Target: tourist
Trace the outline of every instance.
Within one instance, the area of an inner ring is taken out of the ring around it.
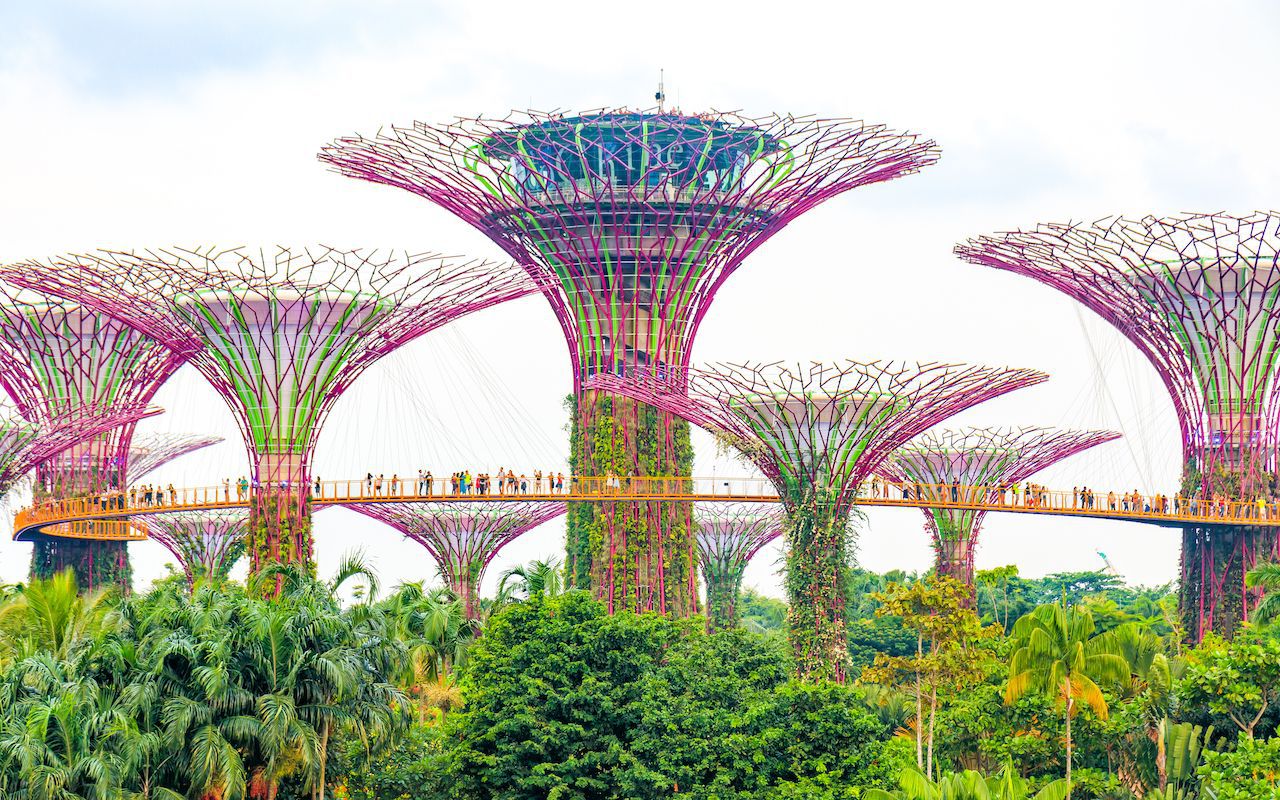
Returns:
[[[224,499],[224,502],[230,502],[230,478],[224,478],[222,482]]]
[[[522,473],[519,477],[519,488],[520,494],[524,495],[528,493],[528,480],[526,475]]]
[[[543,474],[541,470],[536,470],[534,474],[534,494],[540,494],[543,492],[543,488],[542,484]]]
[[[956,504],[959,500],[959,484],[958,479],[953,479],[951,486],[951,502]]]
[[[557,493],[563,493],[564,489],[564,478],[563,473],[557,473],[556,479],[556,483],[555,488]]]
[[[383,487],[384,476],[380,472],[374,480],[374,497],[381,496]]]

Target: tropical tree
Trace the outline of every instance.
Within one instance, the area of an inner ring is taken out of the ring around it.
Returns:
[[[521,596],[524,600],[539,594],[545,597],[554,597],[564,593],[563,567],[559,559],[549,558],[544,560],[535,560],[523,565],[517,565],[503,572],[498,585],[498,596]]]
[[[456,670],[465,664],[468,650],[480,634],[479,623],[467,617],[464,603],[444,589],[425,590],[421,583],[407,583],[397,588],[379,607],[386,618],[390,633],[406,647],[407,657],[392,671],[393,681],[416,698],[421,722],[425,721],[427,712],[433,710],[441,720],[462,705],[463,699],[456,682]]]
[[[1280,616],[1280,563],[1264,563],[1256,566],[1245,575],[1245,583],[1248,588],[1263,591],[1264,595],[1260,603],[1252,612],[1252,620],[1260,626],[1268,626]]]
[[[12,593],[0,609],[0,664],[38,652],[48,653],[56,659],[65,659],[74,645],[83,640],[97,638],[112,630],[117,623],[112,613],[117,602],[112,589],[102,589],[83,595],[79,593],[73,572],[68,569],[46,580],[36,579]]]
[[[953,690],[978,681],[983,677],[983,662],[978,649],[979,642],[994,635],[995,631],[983,627],[976,613],[969,607],[970,591],[965,584],[953,578],[943,576],[915,582],[908,585],[890,584],[886,591],[872,595],[880,604],[875,614],[899,618],[901,627],[915,635],[915,654],[910,656],[877,655],[872,666],[864,670],[862,678],[867,681],[893,686],[909,694],[914,700],[916,709],[914,731],[918,766],[928,777],[933,775],[935,729],[940,691]]]
[[[1005,703],[1012,703],[1029,691],[1041,692],[1064,709],[1066,774],[1069,798],[1072,773],[1072,740],[1071,723],[1080,702],[1086,705],[1103,721],[1108,717],[1108,703],[1098,682],[1129,683],[1130,669],[1111,639],[1094,635],[1095,625],[1088,609],[1056,603],[1039,606],[1015,622],[1012,638],[1015,647],[1005,694]]]
[[[1179,686],[1184,712],[1190,707],[1205,706],[1211,713],[1228,717],[1246,737],[1252,738],[1263,717],[1280,699],[1280,639],[1245,630],[1229,642],[1211,634],[1188,657],[1188,665]]]

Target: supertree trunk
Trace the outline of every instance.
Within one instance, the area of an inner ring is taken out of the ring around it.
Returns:
[[[935,535],[933,544],[935,551],[935,570],[939,577],[951,577],[964,583],[970,589],[970,603],[976,602],[975,589],[975,576],[973,559],[974,539],[964,533],[952,535]]]
[[[1271,529],[1263,526],[1213,525],[1188,525],[1183,529],[1181,575],[1179,594],[1184,633],[1189,643],[1199,643],[1209,631],[1229,639],[1234,635],[1261,597],[1244,586],[1244,575],[1259,562],[1275,557],[1275,536]],[[1259,497],[1273,507],[1276,497],[1276,477],[1250,463],[1233,466],[1219,462],[1203,474],[1196,463],[1189,464],[1184,472],[1183,495],[1196,504],[1206,504],[1210,509],[1222,498],[1241,499],[1247,502]]]
[[[852,560],[849,531],[849,510],[829,502],[809,500],[789,508],[786,532],[788,548],[786,578],[788,601],[788,634],[799,677],[803,680],[823,680],[842,681],[846,680],[849,660],[846,620]]]
[[[308,472],[296,457],[262,456],[257,468],[259,485],[252,489],[247,543],[251,574],[257,574],[272,564],[300,567],[306,575],[314,577],[311,504]]]
[[[717,630],[732,630],[739,626],[737,603],[741,593],[746,564],[744,563],[722,574],[717,575],[713,578],[708,577],[706,584],[708,630],[713,632]]]
[[[573,588],[588,589],[613,612],[624,610],[653,611],[687,617],[698,613],[697,573],[691,503],[655,501],[604,501],[570,504],[567,545],[567,584]],[[571,471],[576,477],[608,480],[617,477],[618,491],[626,492],[631,479],[651,476],[685,478],[691,475],[692,457],[688,423],[672,414],[628,398],[588,390],[575,398]]]
[[[68,569],[72,570],[78,588],[83,591],[91,591],[105,587],[115,587],[127,593],[132,581],[131,566],[125,541],[39,536],[33,539],[34,546],[30,568],[30,577],[34,580],[46,580]]]

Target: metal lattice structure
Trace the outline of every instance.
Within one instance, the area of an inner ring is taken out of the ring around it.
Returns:
[[[180,364],[181,358],[158,342],[109,317],[67,301],[55,299],[9,284],[0,283],[0,384],[12,398],[20,414],[31,421],[47,421],[72,411],[147,404]],[[106,431],[37,465],[34,487],[37,499],[63,499],[119,490],[125,486],[134,428],[132,424]],[[130,576],[124,542],[109,542],[104,538],[58,542],[58,559],[46,551],[55,546],[46,539],[36,540],[32,566],[51,565],[50,569],[73,568],[82,587],[91,588],[90,573],[97,582],[117,583],[127,589]]]
[[[69,449],[119,427],[133,424],[146,417],[159,413],[158,409],[135,405],[118,405],[102,410],[89,406],[66,412],[41,422],[33,422],[7,414],[0,416],[0,495],[6,493],[16,481],[36,469],[38,465],[56,457]]]
[[[480,583],[489,564],[501,549],[528,531],[564,514],[567,510],[564,503],[532,502],[484,502],[458,504],[423,501],[389,504],[351,504],[350,508],[390,526],[427,549],[435,561],[442,577],[456,597],[462,601],[469,618],[475,618],[478,608]]]
[[[129,448],[126,484],[135,484],[155,470],[168,463],[193,452],[223,442],[221,437],[196,434],[170,433],[148,433],[134,438]]]
[[[1280,342],[1280,214],[1259,212],[1247,215],[1191,214],[1162,218],[1106,218],[1092,223],[1042,224],[1033,229],[976,238],[955,247],[964,260],[1033,278],[1070,296],[1112,324],[1147,357],[1168,389],[1179,421],[1185,465],[1181,495],[1210,503],[1220,497],[1276,499],[1276,453],[1280,438],[1280,404],[1275,401]],[[1194,640],[1210,629],[1229,634],[1248,613],[1251,600],[1241,576],[1265,552],[1277,555],[1275,538],[1261,532],[1238,535],[1198,525],[1184,531],[1182,582],[1184,623]]]
[[[787,585],[791,609],[792,644],[801,674],[843,679],[847,652],[844,616],[844,577],[850,565],[849,513],[856,500],[858,488],[893,450],[930,427],[980,402],[1047,379],[1040,371],[938,363],[868,362],[847,361],[831,364],[715,364],[674,378],[642,373],[628,380],[599,375],[587,387],[627,393],[637,399],[676,414],[712,432],[734,447],[776,486],[786,511],[789,554]]]
[[[573,474],[689,475],[691,455],[686,424],[617,397],[582,391],[582,382],[594,374],[626,374],[635,367],[663,370],[687,364],[694,336],[718,288],[749,254],[800,214],[844,191],[914,173],[936,161],[940,152],[932,141],[861,121],[775,115],[753,118],[731,113],[687,114],[619,109],[567,114],[526,111],[495,119],[461,119],[452,124],[394,127],[371,138],[345,137],[323,149],[319,158],[343,175],[408,190],[451,212],[488,236],[538,281],[563,330],[571,355],[575,384]],[[691,510],[687,504],[642,503],[629,505],[574,504],[569,511],[567,567],[569,585],[592,590],[610,609],[655,610],[684,616],[698,611]]]
[[[619,109],[568,115],[527,111],[496,119],[461,119],[452,124],[394,127],[372,138],[346,137],[323,149],[319,158],[344,175],[408,190],[446,209],[486,234],[541,282],[569,341],[576,379],[633,364],[685,365],[693,335],[717,288],[750,252],[799,215],[841,192],[913,173],[938,160],[935,142],[860,121],[777,115],[754,118],[720,112],[696,116]]]
[[[230,406],[242,430],[253,471],[254,508],[250,527],[250,567],[256,571],[269,562],[311,564],[309,465],[318,432],[337,398],[370,364],[409,341],[466,314],[532,293],[535,285],[515,266],[475,261],[462,264],[441,255],[334,249],[327,247],[261,250],[209,248],[123,252],[99,251],[17,264],[4,269],[10,281],[74,300],[116,318],[188,358]]]
[[[884,491],[915,491],[920,498],[966,503],[998,503],[1008,490],[1045,468],[1082,451],[1118,438],[1121,434],[1109,431],[1071,430],[1026,426],[1014,428],[976,428],[929,430],[897,450],[876,469],[880,475],[899,484]],[[936,555],[936,573],[959,579],[972,588],[974,584],[974,558],[985,509],[923,509]],[[1087,502],[1087,495],[1081,495],[1081,503]]]
[[[249,518],[247,511],[239,509],[215,509],[196,512],[176,512],[137,517],[132,524],[142,529],[147,538],[164,546],[178,561],[190,583],[200,579],[225,580],[235,564],[245,553]]]
[[[708,624],[711,629],[736,627],[738,622],[737,604],[746,567],[750,561],[762,548],[782,534],[784,525],[784,515],[780,507],[769,509],[747,504],[702,504],[695,506],[696,539],[706,591]]]

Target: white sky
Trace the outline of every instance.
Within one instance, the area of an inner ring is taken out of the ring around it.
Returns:
[[[886,3],[603,3],[253,2],[12,2],[0,3],[0,259],[11,260],[76,249],[184,244],[333,244],[500,257],[495,245],[446,213],[404,192],[336,177],[314,160],[318,147],[337,136],[397,124],[530,107],[546,110],[650,104],[659,68],[666,70],[668,98],[684,110],[735,109],[858,117],[934,137],[944,150],[940,164],[906,179],[845,194],[801,218],[755,253],[726,284],[699,333],[694,361],[849,357],[963,360],[1044,368],[1054,380],[971,411],[962,422],[1115,427],[1127,436],[1042,475],[1047,484],[1172,491],[1178,475],[1177,435],[1170,404],[1153,371],[1124,340],[1059,294],[1021,278],[958,262],[949,248],[966,236],[1036,223],[1132,214],[1268,208],[1280,176],[1275,147],[1278,8],[1266,2]],[[316,469],[324,479],[416,470],[564,468],[563,398],[570,386],[568,356],[558,327],[541,297],[478,314],[404,349],[364,376],[337,406],[320,438]],[[992,515],[983,533],[978,567],[1015,563],[1030,575],[1099,566],[1103,549],[1127,579],[1153,585],[1176,577],[1177,533],[1136,524]],[[199,486],[243,473],[245,461],[232,418],[198,375],[186,369],[160,393],[169,414],[145,425],[155,429],[220,432],[230,440],[156,474],[161,482]],[[348,511],[332,509],[317,516],[317,549],[322,575],[352,546],[368,547],[388,584],[433,574],[426,552]],[[872,510],[859,542],[860,561],[869,568],[925,569],[932,558],[918,511]],[[508,565],[562,551],[562,522],[535,531],[500,554],[486,584]],[[138,586],[145,586],[172,559],[156,544],[132,546]],[[0,540],[0,580],[24,578],[31,547]],[[754,561],[746,583],[780,596],[773,549]],[[745,467],[715,460],[709,438],[700,436],[699,473],[744,474]]]

